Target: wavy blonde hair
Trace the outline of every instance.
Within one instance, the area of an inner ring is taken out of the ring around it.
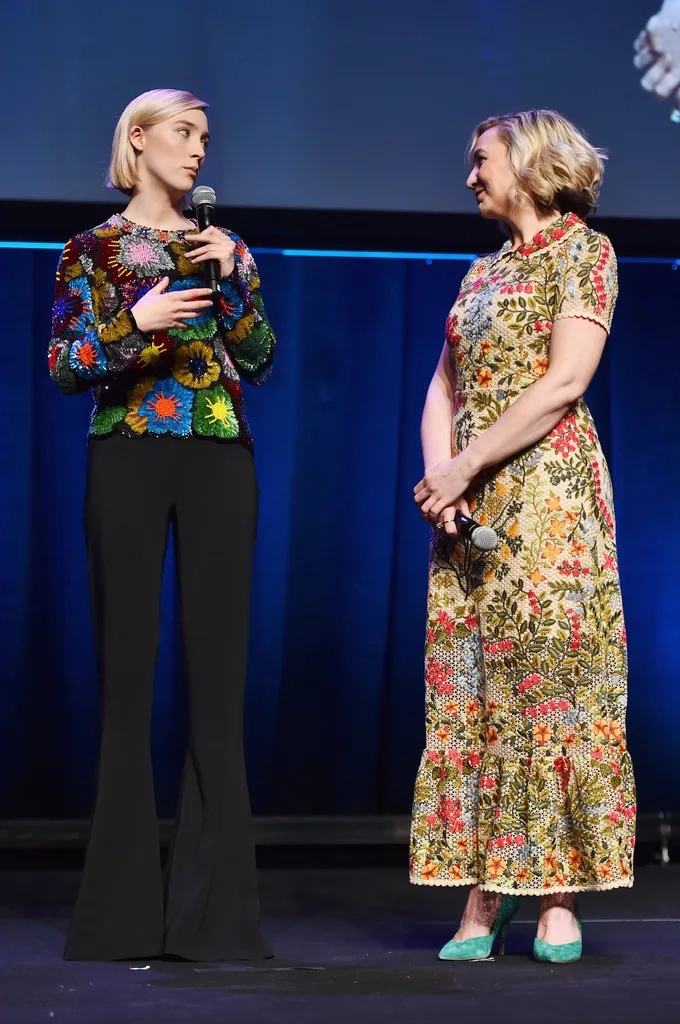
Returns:
[[[137,183],[136,165],[137,155],[130,140],[130,132],[134,126],[146,128],[162,122],[186,110],[196,109],[205,110],[209,105],[189,92],[171,89],[157,89],[148,91],[134,98],[126,107],[119,118],[114,134],[110,164],[106,185],[131,196]]]
[[[593,146],[582,132],[557,111],[537,109],[487,118],[475,127],[469,147],[470,158],[481,135],[491,128],[497,128],[499,136],[508,146],[510,163],[516,177],[515,194],[510,198],[518,204],[528,200],[542,213],[556,208],[562,213],[572,212],[584,217],[595,209],[604,173],[605,152]]]

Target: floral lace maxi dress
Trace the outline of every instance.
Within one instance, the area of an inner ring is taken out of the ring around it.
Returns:
[[[636,806],[632,765],[625,741],[627,657],[617,562],[611,482],[592,418],[580,400],[545,438],[485,476],[474,499],[475,517],[498,531],[498,550],[484,554],[433,529],[426,642],[426,744],[416,782],[412,822],[410,873],[414,884],[479,885],[488,890],[521,895],[631,886]],[[509,246],[473,262],[447,321],[447,339],[458,382],[453,431],[454,450],[462,450],[547,369],[552,322],[561,317],[584,317],[609,329],[617,292],[616,261],[609,241],[570,213],[514,252]]]

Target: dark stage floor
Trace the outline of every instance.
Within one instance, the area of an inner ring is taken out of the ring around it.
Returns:
[[[437,962],[436,951],[450,936],[465,894],[460,891],[409,886],[404,868],[291,868],[261,871],[263,927],[275,946],[278,958],[257,966],[152,962],[148,965],[63,963],[60,954],[78,879],[77,871],[0,871],[0,1021],[4,1024],[45,1024],[76,1021],[85,1024],[132,1024],[289,1022],[454,1024],[464,1018],[475,1022],[533,1022],[678,1024],[680,1020],[680,867],[641,867],[634,890],[583,896],[585,955],[580,963],[555,967],[534,963],[530,957],[537,901],[525,899],[518,922],[509,931],[507,956],[490,961],[455,965]]]

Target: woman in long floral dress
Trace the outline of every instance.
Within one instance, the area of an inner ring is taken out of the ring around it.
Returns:
[[[468,187],[474,191],[481,215],[503,222],[510,237],[498,252],[474,260],[447,321],[445,345],[427,397],[422,426],[425,475],[414,491],[421,513],[433,523],[426,644],[426,743],[415,787],[410,868],[414,884],[472,886],[458,932],[439,954],[446,960],[490,955],[495,935],[507,925],[521,895],[541,896],[534,953],[539,960],[572,960],[581,955],[581,933],[573,896],[578,892],[632,885],[635,809],[633,769],[625,740],[626,644],[617,561],[611,482],[594,423],[582,397],[598,365],[610,327],[617,291],[616,259],[610,241],[583,223],[595,202],[603,171],[603,156],[562,116],[550,111],[532,111],[486,120],[473,133]],[[455,535],[455,510],[468,511],[499,534],[498,549],[483,554]]]

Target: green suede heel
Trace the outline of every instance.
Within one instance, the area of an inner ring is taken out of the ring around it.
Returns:
[[[533,948],[534,959],[540,962],[559,963],[568,963],[578,961],[582,954],[582,934],[578,940],[568,943],[553,945],[535,937]],[[579,933],[583,932],[578,914],[575,909],[578,923]]]
[[[438,955],[439,959],[448,961],[459,960],[475,960],[487,958],[491,955],[496,938],[500,936],[499,954],[504,954],[504,942],[507,926],[519,907],[519,898],[515,896],[503,895],[500,904],[497,916],[490,935],[460,941],[456,941],[452,939],[443,946]]]

